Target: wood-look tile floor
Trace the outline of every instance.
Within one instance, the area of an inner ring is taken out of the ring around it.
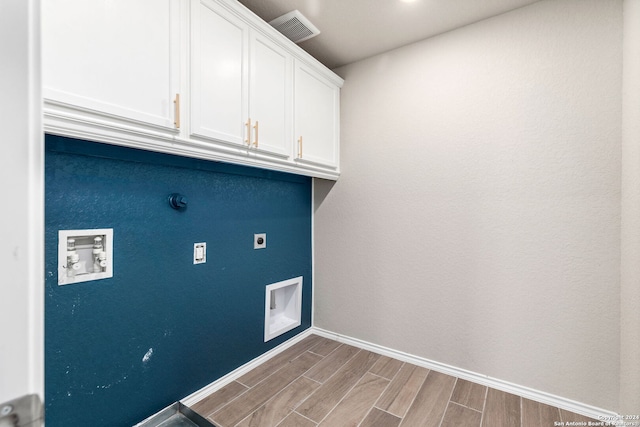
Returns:
[[[595,421],[588,418],[511,394],[420,367],[315,335],[311,335],[191,407],[220,427],[315,427],[359,426],[364,427],[412,427],[416,426],[451,427],[532,427],[560,425],[569,421]]]

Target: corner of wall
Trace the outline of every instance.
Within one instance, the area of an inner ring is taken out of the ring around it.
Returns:
[[[640,20],[640,0],[623,0],[623,71],[622,148],[621,265],[621,309],[620,385],[619,409],[621,414],[640,414],[640,344],[640,263],[640,200],[640,29],[637,24]]]

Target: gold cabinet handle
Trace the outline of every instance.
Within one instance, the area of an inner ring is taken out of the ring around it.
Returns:
[[[180,127],[180,94],[176,94],[174,102],[174,122],[175,128],[179,129]]]
[[[251,137],[251,119],[249,118],[245,124],[246,128],[246,137],[244,141],[248,147],[249,146],[251,145],[250,139]]]
[[[259,139],[259,123],[260,122],[256,121],[254,126],[253,127],[254,131],[255,129],[255,139],[254,144],[256,148],[258,147]]]
[[[298,140],[298,158],[302,158],[302,155],[303,139],[301,135]]]

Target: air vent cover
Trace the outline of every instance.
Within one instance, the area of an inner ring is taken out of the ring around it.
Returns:
[[[320,34],[320,31],[305,17],[296,9],[269,22],[273,27],[295,43],[298,43]]]

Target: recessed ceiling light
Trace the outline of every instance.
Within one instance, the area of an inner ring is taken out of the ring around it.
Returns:
[[[406,3],[413,3],[417,1],[418,0],[400,0],[401,2]]]

